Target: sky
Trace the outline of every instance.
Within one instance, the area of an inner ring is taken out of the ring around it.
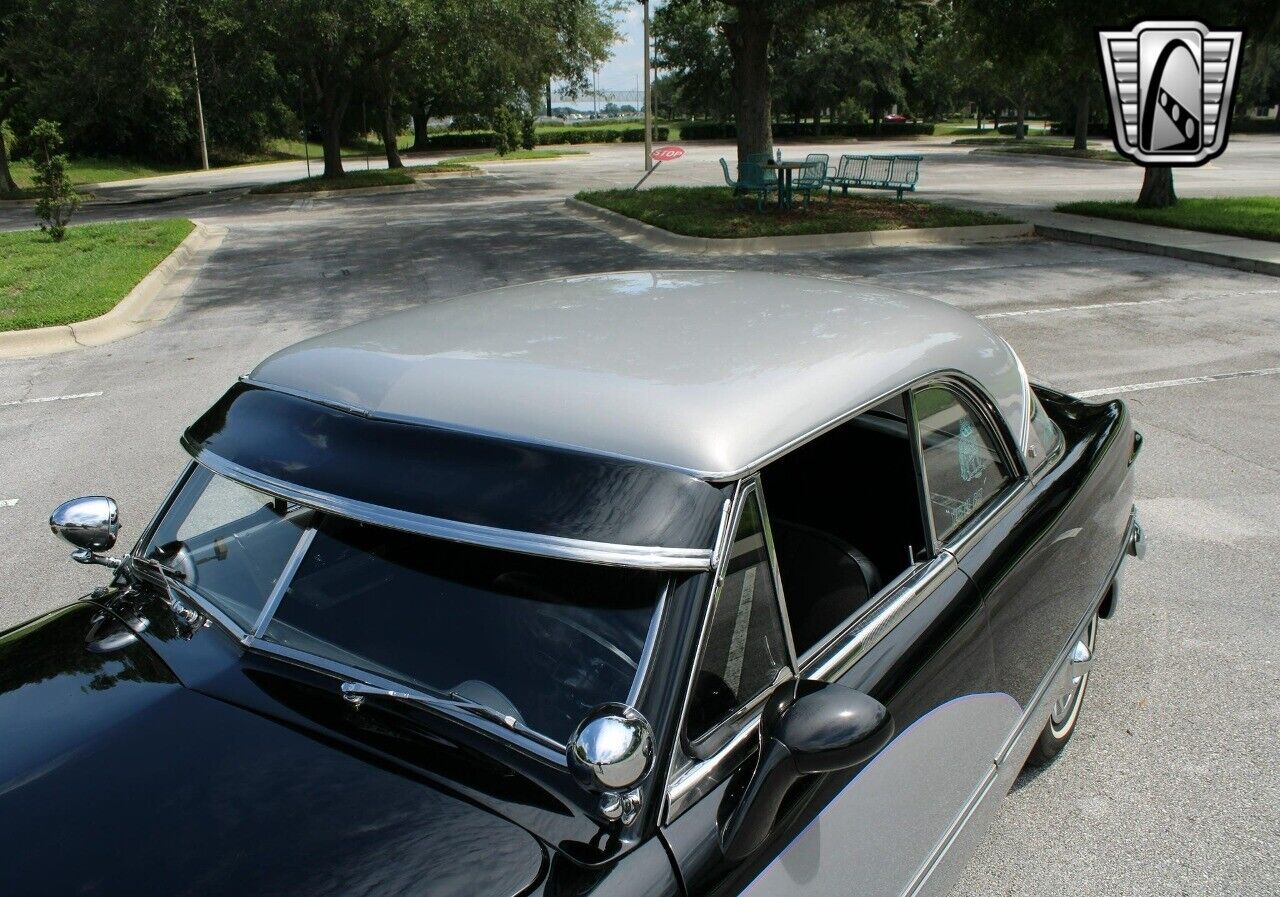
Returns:
[[[643,71],[642,54],[643,28],[641,3],[630,0],[619,23],[621,40],[614,46],[612,58],[600,66],[598,78],[598,84],[601,89],[632,90],[643,87],[641,80]],[[591,104],[589,100],[565,104],[589,109]],[[651,13],[656,4],[655,0],[651,4]]]

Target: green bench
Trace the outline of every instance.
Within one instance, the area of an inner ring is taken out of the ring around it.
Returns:
[[[849,188],[861,188],[895,190],[899,201],[905,191],[915,191],[922,159],[921,155],[857,155],[847,154],[841,156],[835,175],[827,178],[829,199],[835,187],[840,187],[846,196]]]

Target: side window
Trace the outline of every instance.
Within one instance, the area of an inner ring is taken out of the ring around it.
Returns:
[[[758,496],[754,491],[746,499],[730,549],[724,579],[714,602],[703,652],[693,683],[685,731],[692,742],[700,739],[742,707],[747,705],[777,682],[780,672],[789,667],[789,656],[765,540]]]
[[[760,473],[789,627],[798,658],[822,649],[864,609],[884,587],[927,554],[925,513],[922,503],[905,393],[896,395],[774,461]]]
[[[978,415],[970,410],[954,391],[942,386],[929,386],[913,392],[913,405],[917,420],[925,475],[934,524],[939,539],[945,539],[967,521],[1012,479],[997,443]]]

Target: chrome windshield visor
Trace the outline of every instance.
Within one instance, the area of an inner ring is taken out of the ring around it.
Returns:
[[[205,467],[244,484],[312,508],[395,529],[510,551],[598,563],[671,570],[708,569],[726,495],[718,488],[687,474],[640,462],[367,414],[240,382],[183,434],[182,445]]]

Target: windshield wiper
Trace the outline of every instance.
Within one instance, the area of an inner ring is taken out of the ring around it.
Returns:
[[[193,629],[199,624],[201,613],[188,605],[179,597],[177,592],[199,605],[199,600],[184,583],[185,575],[164,565],[155,559],[145,558],[135,554],[128,554],[123,565],[137,576],[142,576],[144,571],[153,572],[158,576],[160,585],[164,588],[168,599],[167,605],[181,624]]]
[[[343,682],[340,688],[344,700],[356,707],[361,706],[367,697],[383,697],[407,702],[437,710],[457,710],[496,723],[511,731],[519,733],[545,744],[550,742],[545,737],[526,726],[517,718],[466,698],[455,693],[450,693],[448,698],[440,698],[421,692],[384,688],[360,682]]]

